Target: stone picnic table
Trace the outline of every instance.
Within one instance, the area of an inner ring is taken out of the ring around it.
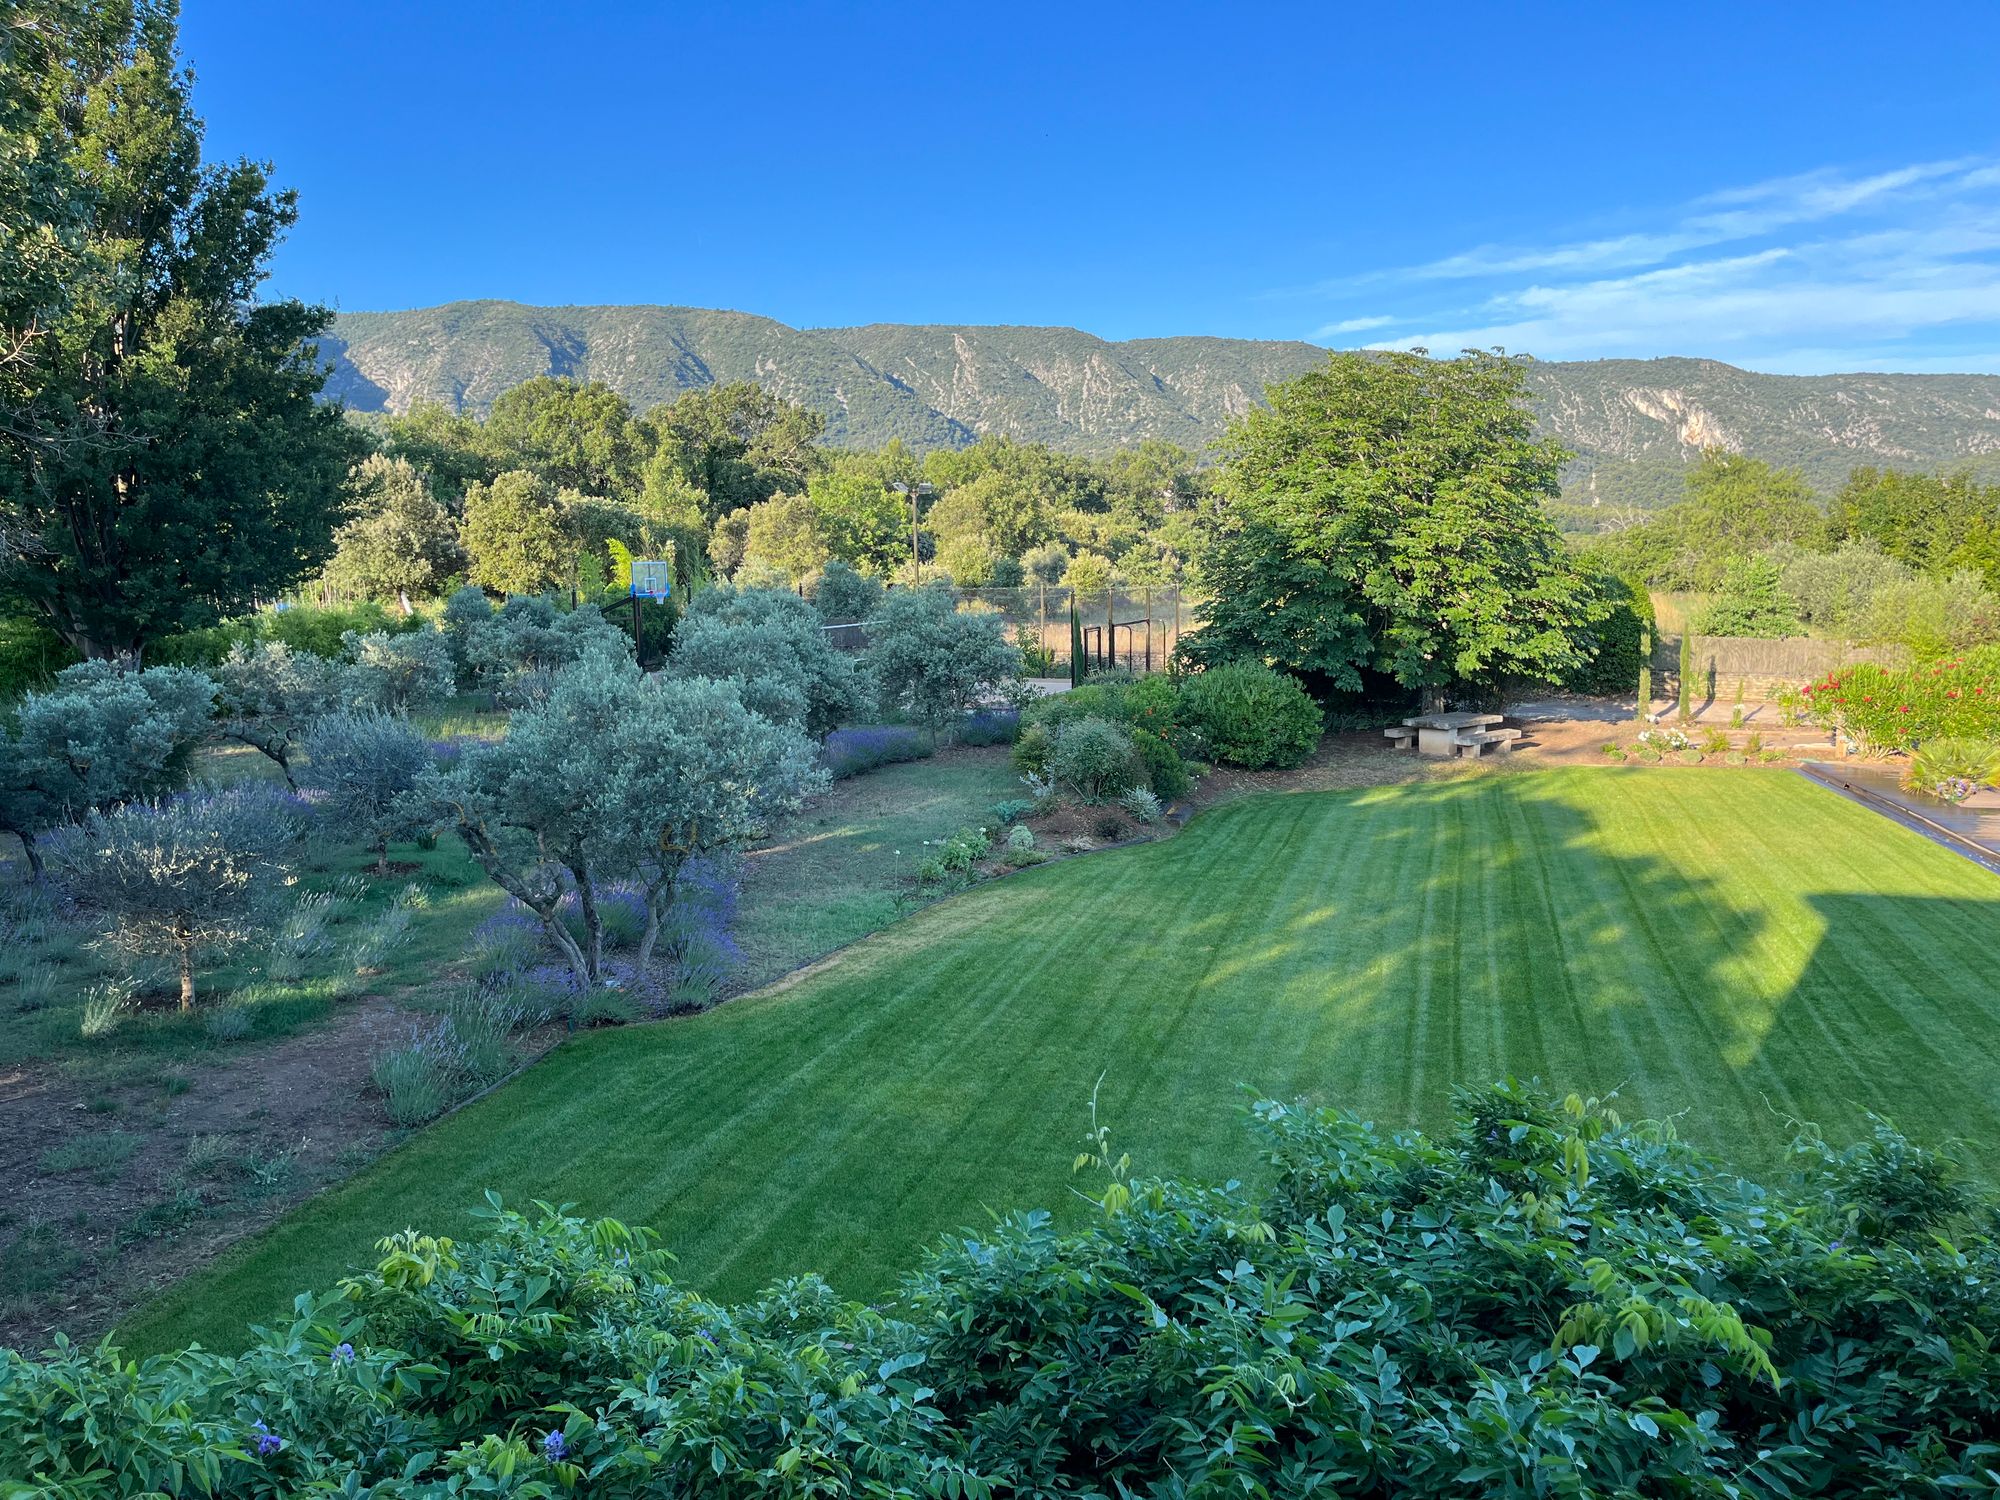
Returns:
[[[1384,733],[1398,750],[1414,747],[1419,754],[1443,758],[1458,756],[1476,757],[1494,747],[1504,753],[1511,751],[1514,741],[1520,738],[1521,730],[1503,728],[1504,715],[1466,711],[1452,711],[1417,715],[1404,719],[1402,725],[1385,728]]]

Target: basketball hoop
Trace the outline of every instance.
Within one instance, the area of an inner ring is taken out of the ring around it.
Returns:
[[[630,591],[633,598],[662,600],[668,598],[671,592],[671,563],[667,560],[648,560],[634,559],[631,564],[631,578]]]

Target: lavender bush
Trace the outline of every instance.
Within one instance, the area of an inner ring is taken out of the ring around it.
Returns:
[[[867,726],[839,729],[828,735],[822,745],[822,757],[831,775],[838,780],[890,765],[929,757],[935,753],[935,747],[930,738],[916,729],[903,726]]]
[[[1021,712],[1013,709],[982,709],[969,714],[960,724],[955,737],[960,745],[976,747],[1013,743],[1019,736],[1021,724]]]

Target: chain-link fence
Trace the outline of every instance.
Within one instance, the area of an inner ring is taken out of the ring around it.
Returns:
[[[1102,590],[1076,590],[1062,586],[1031,586],[1010,589],[990,588],[960,590],[961,601],[997,610],[1006,621],[1011,635],[1030,658],[1030,676],[1069,677],[1073,642],[1078,636],[1086,663],[1092,670],[1115,666],[1140,674],[1165,671],[1184,630],[1193,629],[1192,608],[1178,588],[1117,586]]]
[[[1068,678],[1074,641],[1079,639],[1087,670],[1119,667],[1137,674],[1165,671],[1184,632],[1195,627],[1193,603],[1175,586],[1077,590],[1054,585],[957,590],[961,605],[989,609],[1001,615],[1010,636],[1026,654],[1030,676]],[[841,650],[862,651],[869,644],[866,623],[844,623],[825,626],[830,642]]]

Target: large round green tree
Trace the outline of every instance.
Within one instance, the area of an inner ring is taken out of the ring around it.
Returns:
[[[1320,677],[1339,690],[1359,690],[1370,670],[1437,701],[1458,686],[1523,676],[1559,681],[1587,662],[1594,648],[1590,629],[1607,608],[1595,583],[1572,562],[1543,503],[1558,494],[1560,470],[1570,456],[1552,441],[1535,439],[1518,361],[1481,352],[1441,361],[1413,353],[1339,353],[1318,370],[1268,389],[1268,403],[1235,421],[1226,436],[1214,536],[1202,569],[1209,603],[1203,630],[1188,640],[1189,650],[1206,661],[1253,658]]]
[[[360,444],[337,408],[317,402],[324,376],[309,341],[328,324],[326,309],[255,298],[272,248],[297,215],[292,193],[272,189],[264,164],[203,164],[189,73],[176,60],[177,6],[168,0],[21,0],[7,22],[0,198],[28,215],[8,223],[0,279],[8,373],[0,388],[0,490],[11,542],[7,584],[76,648],[93,657],[134,656],[161,633],[204,624],[291,585],[327,559],[346,475]]]

